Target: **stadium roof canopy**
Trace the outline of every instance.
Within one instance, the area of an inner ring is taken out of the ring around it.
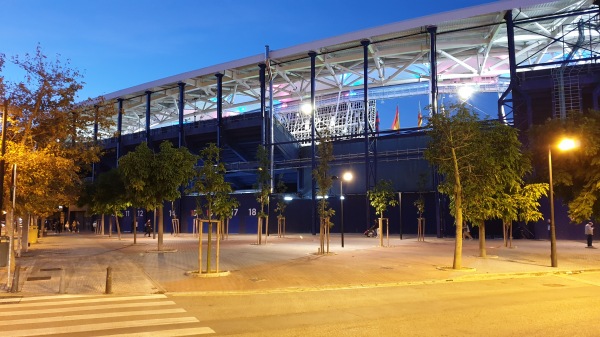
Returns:
[[[178,123],[178,107],[179,83],[184,83],[184,121],[190,122],[216,118],[217,73],[223,74],[223,108],[224,116],[241,114],[258,109],[260,105],[259,63],[266,63],[273,85],[274,112],[299,108],[301,102],[310,98],[311,68],[308,52],[316,51],[316,101],[354,92],[362,94],[364,50],[361,41],[368,40],[368,77],[369,95],[384,95],[388,98],[427,93],[430,80],[430,34],[427,27],[436,26],[438,83],[440,92],[455,92],[459,86],[470,85],[480,91],[504,92],[510,79],[507,28],[504,15],[511,9],[514,23],[515,56],[517,64],[529,66],[518,71],[524,71],[553,66],[565,59],[579,39],[585,38],[584,47],[579,49],[572,59],[585,59],[598,52],[598,21],[589,19],[599,14],[594,0],[504,0],[491,3],[399,22],[311,42],[279,50],[271,50],[267,61],[265,53],[172,76],[104,95],[107,100],[124,99],[122,134],[142,131],[140,121],[145,117],[147,92],[151,92],[151,129]],[[596,22],[582,27],[578,22]]]

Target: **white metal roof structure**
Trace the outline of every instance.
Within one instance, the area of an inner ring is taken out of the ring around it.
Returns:
[[[454,92],[459,85],[469,84],[481,91],[504,92],[510,79],[507,28],[504,15],[510,10],[515,24],[514,37],[516,62],[533,70],[543,67],[556,67],[553,61],[563,61],[582,37],[576,23],[599,14],[594,0],[504,0],[478,6],[408,20],[307,43],[279,50],[271,50],[267,61],[264,53],[172,76],[104,95],[107,100],[122,99],[124,108],[121,134],[142,132],[145,118],[147,92],[151,92],[150,119],[151,128],[178,124],[179,115],[179,83],[184,83],[184,123],[216,118],[217,73],[223,74],[223,116],[234,115],[256,110],[260,105],[259,63],[266,63],[273,85],[274,112],[298,111],[301,102],[310,98],[311,68],[308,52],[316,51],[316,93],[318,101],[360,89],[366,79],[370,96],[396,97],[427,92],[431,78],[430,65],[430,34],[427,27],[436,26],[437,66],[437,81],[440,92]],[[598,26],[596,21],[584,28],[585,48],[580,48],[572,58],[586,60],[591,53],[598,53]],[[363,40],[368,40],[368,79],[364,78]],[[106,136],[113,135],[115,130],[104,130]]]

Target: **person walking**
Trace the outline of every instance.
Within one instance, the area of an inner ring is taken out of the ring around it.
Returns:
[[[585,226],[585,234],[587,237],[587,247],[585,248],[595,248],[592,244],[593,238],[593,234],[594,226],[593,222],[589,221]]]
[[[150,219],[148,219],[145,225],[145,232],[144,236],[146,236],[151,237],[152,227],[152,225]]]
[[[467,223],[465,222],[463,226],[463,239],[470,238],[468,239],[473,240],[473,237],[471,236],[470,229]]]

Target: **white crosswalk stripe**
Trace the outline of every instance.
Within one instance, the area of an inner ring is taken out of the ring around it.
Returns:
[[[0,300],[0,335],[4,337],[13,336],[43,336],[59,334],[67,337],[70,333],[74,336],[98,335],[109,336],[194,336],[215,333],[211,328],[202,325],[196,317],[188,315],[185,309],[177,307],[175,302],[171,301],[164,295],[130,296],[56,296],[4,299]]]

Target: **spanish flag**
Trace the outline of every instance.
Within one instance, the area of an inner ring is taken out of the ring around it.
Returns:
[[[418,116],[418,127],[421,127],[422,125],[423,118],[420,110],[419,109]]]
[[[399,110],[398,105],[396,108],[396,112],[394,120],[391,127],[392,130],[399,130],[400,128],[399,114]]]

